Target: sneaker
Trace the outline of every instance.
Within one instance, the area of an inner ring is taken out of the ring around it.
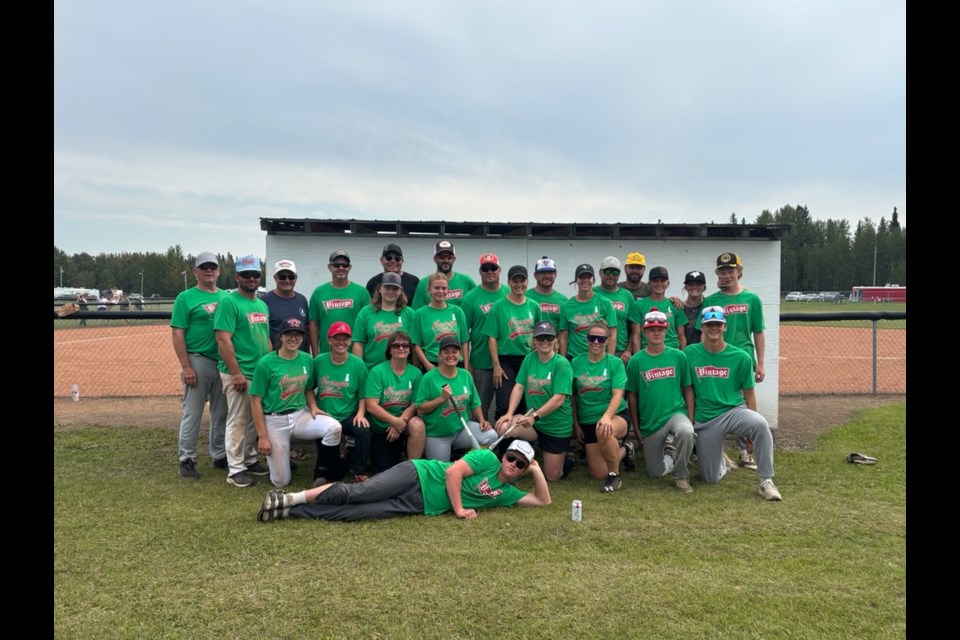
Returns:
[[[312,483],[311,488],[319,487],[323,485],[328,484],[328,481],[325,477],[319,476],[314,479]]]
[[[214,468],[223,469],[225,470],[229,468],[229,465],[226,457],[221,457],[223,458],[216,459],[212,461],[212,465]]]
[[[622,480],[620,476],[616,474],[609,474],[601,488],[601,492],[613,492],[619,490],[622,486]]]
[[[739,458],[739,466],[751,470],[757,470],[758,467],[752,455],[748,453],[742,453]]]
[[[637,466],[636,463],[636,456],[634,443],[626,440],[623,445],[625,449],[624,465],[624,469],[629,472],[635,471]]]
[[[243,488],[251,486],[256,483],[252,477],[245,472],[242,471],[227,477],[227,482],[235,486]]]
[[[262,476],[269,474],[269,470],[268,466],[262,463],[259,460],[254,463],[248,466],[246,470],[249,474]]]
[[[563,464],[563,469],[561,479],[565,478],[571,473],[575,466],[575,462],[574,457],[570,454],[565,456]]]
[[[196,468],[196,462],[192,459],[187,459],[179,462],[179,477],[187,479],[198,479],[200,475]]]
[[[262,522],[267,522],[284,518],[286,497],[283,490],[271,490],[266,495],[256,518]]]
[[[674,482],[675,486],[680,492],[685,493],[689,493],[693,492],[693,488],[686,479],[675,479]]]
[[[771,479],[765,479],[760,484],[759,493],[765,500],[772,501],[781,501],[783,498]]]
[[[727,454],[726,452],[722,452],[722,461],[726,466],[728,471],[732,471],[738,469],[739,467]]]

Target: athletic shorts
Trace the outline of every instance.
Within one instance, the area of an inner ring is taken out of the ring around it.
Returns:
[[[598,441],[596,433],[596,423],[591,424],[581,424],[581,429],[584,436],[583,444],[588,444],[597,443]],[[626,409],[617,415],[625,420],[627,427],[627,434],[630,434],[631,420],[628,409]]]
[[[565,454],[569,448],[570,440],[570,436],[560,438],[546,434],[535,428],[538,438],[537,444],[543,453],[561,454]]]

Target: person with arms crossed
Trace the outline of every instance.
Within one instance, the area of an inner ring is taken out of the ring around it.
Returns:
[[[402,251],[397,244],[389,243],[383,247],[382,254],[380,261],[383,268],[383,272],[372,277],[367,281],[366,288],[371,297],[380,285],[386,273],[394,273],[399,277],[408,306],[413,299],[420,279],[416,276],[402,270],[404,260]]]
[[[331,282],[318,286],[312,293],[309,304],[309,330],[311,353],[315,356],[329,351],[328,341],[321,342],[321,336],[326,336],[331,326],[338,322],[343,322],[352,328],[358,313],[370,303],[370,295],[364,287],[350,281],[349,274],[352,267],[350,257],[345,251],[338,250],[331,253],[328,264],[328,268],[331,274]]]
[[[434,246],[434,259],[437,269],[437,273],[441,273],[447,281],[446,299],[450,304],[459,307],[465,295],[471,290],[476,287],[476,283],[468,276],[453,271],[453,266],[456,260],[455,247],[450,240],[440,240]],[[428,287],[429,284],[424,277],[418,284],[411,306],[416,310],[432,302],[433,297]]]
[[[285,320],[289,318],[297,318],[302,322],[304,327],[308,326],[308,312],[309,304],[307,298],[302,294],[294,290],[298,276],[295,263],[291,260],[284,259],[275,263],[273,273],[275,288],[260,297],[265,302],[269,310],[270,334],[271,343],[275,348],[279,346],[278,335]],[[301,343],[301,350],[308,354],[310,353],[309,341],[305,339]]]

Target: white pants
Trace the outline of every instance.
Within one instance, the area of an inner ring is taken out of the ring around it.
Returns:
[[[250,406],[250,397],[248,392],[239,392],[233,389],[233,376],[220,372],[222,386],[227,402],[227,418],[225,434],[225,450],[229,467],[228,474],[232,476],[238,473],[246,471],[247,467],[257,462],[257,433],[253,421]],[[248,379],[248,391],[250,383]]]
[[[464,429],[459,429],[455,435],[440,437],[426,436],[424,458],[446,461],[450,460],[453,448],[467,449],[471,448],[471,442]],[[468,421],[468,427],[480,445],[490,445],[499,437],[496,430],[492,428],[486,431],[481,431],[479,423],[472,421]]]
[[[306,408],[287,415],[265,415],[265,425],[271,446],[271,452],[267,459],[272,484],[278,488],[286,487],[291,482],[290,455],[290,443],[293,438],[300,440],[315,440],[322,439],[322,444],[328,446],[339,445],[341,436],[341,424],[332,417],[323,415],[312,417]]]

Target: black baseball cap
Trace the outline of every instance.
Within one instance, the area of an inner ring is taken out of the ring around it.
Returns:
[[[515,265],[509,268],[508,275],[508,281],[513,279],[518,276],[522,276],[523,278],[528,279],[528,273],[526,267],[522,265]]]
[[[580,278],[583,275],[589,274],[591,277],[595,277],[595,273],[592,265],[584,263],[577,266],[575,272],[575,280],[569,283],[571,284],[575,284],[576,280]]]
[[[402,259],[403,255],[401,248],[397,244],[391,243],[387,243],[383,248],[382,253],[382,257],[391,254],[398,254]]]
[[[691,271],[685,275],[684,284],[694,283],[698,283],[706,285],[706,279],[704,273],[699,271]]]

